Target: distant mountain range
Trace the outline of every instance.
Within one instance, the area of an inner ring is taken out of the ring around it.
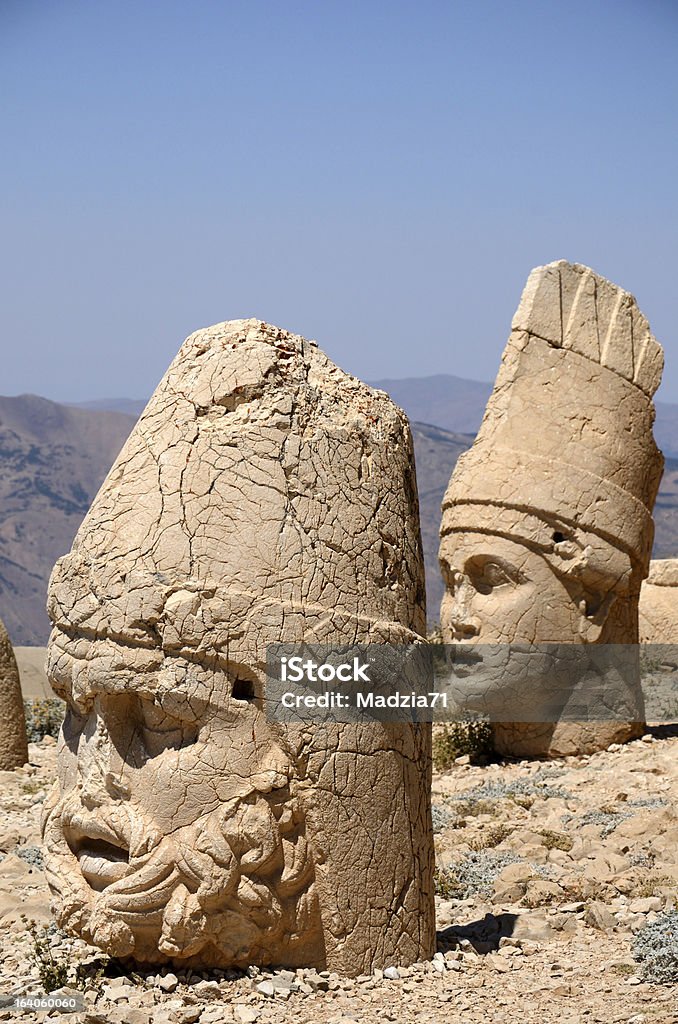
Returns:
[[[492,387],[489,383],[474,381],[447,374],[441,374],[422,378],[382,379],[368,382],[373,386],[385,390],[397,404],[404,409],[411,421],[433,425],[451,433],[475,435],[479,428]],[[666,457],[678,458],[678,404],[656,402],[655,438]],[[79,403],[76,407],[91,410],[111,410],[138,417],[147,401],[122,398]]]
[[[64,406],[29,394],[12,398],[0,398],[0,614],[15,645],[42,646],[50,632],[45,609],[47,581],[56,558],[68,551],[78,527],[107,472],[145,405],[145,400],[113,399]],[[436,621],[443,589],[437,563],[438,531],[441,499],[457,458],[471,443],[480,423],[492,386],[446,374],[432,377],[370,382],[389,393],[411,418],[415,446],[422,529],[426,563],[429,622]],[[678,555],[678,405],[659,403],[655,434],[667,457],[666,469],[655,511],[655,558]]]

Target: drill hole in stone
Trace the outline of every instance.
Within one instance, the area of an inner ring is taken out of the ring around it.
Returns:
[[[256,696],[253,682],[249,680],[241,678],[236,678],[233,683],[232,694],[233,699],[252,702]]]
[[[557,544],[564,542],[566,538],[562,532],[557,531],[553,533],[552,538],[553,542]]]

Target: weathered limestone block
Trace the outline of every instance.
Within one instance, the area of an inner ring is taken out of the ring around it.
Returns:
[[[639,634],[641,642],[655,644],[678,644],[678,559],[651,560],[648,577],[642,584],[639,603]]]
[[[660,381],[664,355],[632,296],[584,266],[562,261],[535,269],[529,277],[478,436],[471,449],[459,459],[443,502],[440,559],[447,586],[441,609],[442,638],[448,642],[633,644],[638,642],[638,598],[642,579],[647,575],[653,535],[652,511],[664,461],[654,442],[652,396]],[[505,723],[495,725],[495,744],[504,753],[518,755],[558,755],[595,750],[642,733],[643,703],[639,682],[623,697],[629,709],[628,721]],[[540,691],[534,688],[535,709],[539,708]]]
[[[268,643],[418,642],[425,629],[424,582],[411,437],[407,420],[384,393],[373,390],[334,366],[313,343],[254,319],[210,326],[186,339],[99,492],[68,554],[56,564],[50,584],[49,611],[54,627],[49,646],[48,675],[69,706],[59,753],[59,779],[45,811],[46,868],[59,922],[115,956],[183,965],[316,965],[352,975],[397,962],[406,963],[431,954],[434,946],[429,726],[272,724],[263,711]]]
[[[12,770],[25,764],[28,760],[28,752],[25,716],[18,667],[9,637],[3,623],[0,621],[0,770]]]

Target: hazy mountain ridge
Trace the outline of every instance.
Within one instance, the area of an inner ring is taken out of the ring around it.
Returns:
[[[49,629],[45,606],[47,581],[56,558],[68,551],[78,527],[107,472],[135,422],[135,418],[108,411],[89,412],[60,405],[32,395],[11,398],[0,397],[0,614],[14,643],[25,645],[44,644]]]
[[[30,395],[0,399],[0,613],[15,644],[29,646],[45,644],[49,629],[44,607],[49,574],[56,559],[69,550],[75,533],[98,489],[133,426],[146,400],[113,399],[68,406]],[[372,385],[385,389],[410,417],[415,448],[422,531],[426,565],[429,622],[436,621],[443,588],[437,564],[438,532],[441,500],[458,456],[471,445],[492,386],[447,375],[426,378],[372,381]],[[656,533],[654,553],[657,558],[678,554],[678,459],[668,458],[655,510]],[[659,402],[655,435],[667,454],[678,451],[678,406]]]

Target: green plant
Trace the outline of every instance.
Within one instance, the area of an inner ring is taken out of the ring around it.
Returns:
[[[40,742],[47,735],[58,738],[59,732],[65,713],[65,703],[57,698],[48,698],[44,699],[36,699],[24,700],[27,736],[29,742]]]
[[[510,826],[503,824],[492,825],[484,829],[479,837],[470,841],[469,844],[472,850],[477,851],[494,848],[501,844],[508,836],[512,834],[513,830]]]
[[[672,878],[668,876],[654,873],[646,875],[634,889],[633,894],[635,898],[646,898],[661,895],[662,888],[671,887],[675,884]]]
[[[49,993],[64,986],[68,980],[69,965],[67,961],[56,960],[51,949],[49,930],[43,927],[39,933],[35,920],[29,921],[25,915],[21,915],[21,920],[26,926],[32,940],[32,949],[29,955],[38,970],[41,983],[45,992]]]
[[[543,844],[548,850],[555,849],[567,852],[573,848],[574,843],[573,839],[565,834],[548,829],[539,831],[543,839]]]
[[[21,914],[21,920],[31,937],[32,945],[29,957],[37,968],[42,986],[47,994],[68,984],[82,991],[90,989],[100,994],[104,975],[117,962],[104,955],[99,955],[93,960],[71,964],[66,958],[56,957],[52,949],[51,940],[61,934],[54,923],[39,929],[36,921]],[[138,976],[132,975],[138,983]]]
[[[618,963],[611,966],[611,970],[616,974],[622,977],[627,977],[636,973],[636,969],[633,965],[624,963]]]
[[[484,759],[492,755],[491,728],[489,723],[481,720],[469,720],[445,725],[433,740],[433,763],[436,771],[446,771],[451,767],[457,757],[468,754],[472,760]]]

